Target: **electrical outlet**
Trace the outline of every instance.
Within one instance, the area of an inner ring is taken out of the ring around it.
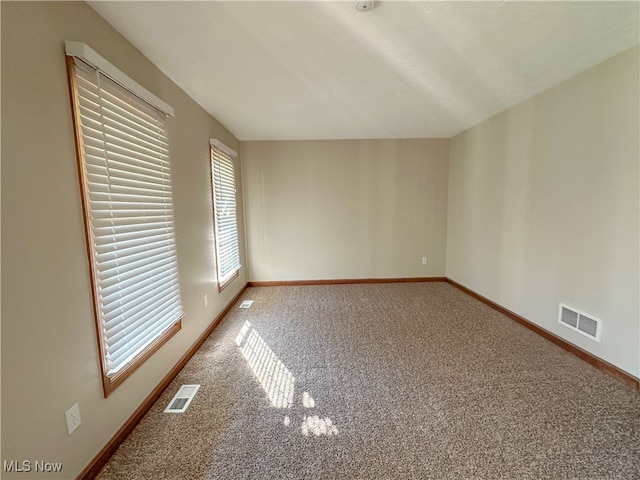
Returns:
[[[422,265],[427,265],[427,257],[422,257]]]
[[[66,421],[68,433],[69,434],[73,433],[80,425],[81,423],[79,408],[78,404],[76,402],[70,409],[65,412]]]
[[[203,298],[203,302],[205,309],[208,305],[208,296],[206,293]]]

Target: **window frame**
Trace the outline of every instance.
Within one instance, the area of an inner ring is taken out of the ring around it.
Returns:
[[[214,226],[214,241],[216,264],[216,276],[218,287],[218,292],[221,292],[237,278],[239,277],[239,273],[242,266],[240,262],[240,243],[237,207],[238,200],[237,191],[237,181],[235,160],[237,160],[237,152],[230,148],[220,141],[216,139],[210,139],[210,176]],[[234,191],[233,195],[235,236],[236,240],[234,247],[236,260],[233,273],[223,277],[221,274],[221,249],[227,248],[220,245],[218,218],[218,206],[216,200],[216,169],[214,164],[217,161],[216,156],[222,156],[230,163],[232,172]]]
[[[105,320],[101,313],[99,271],[96,246],[92,232],[94,225],[91,216],[91,191],[88,184],[87,167],[83,137],[83,127],[80,109],[80,99],[76,74],[76,60],[82,61],[149,105],[169,116],[173,116],[173,109],[124,74],[83,43],[77,42],[65,42],[67,71],[79,182],[83,215],[83,219],[90,278],[95,329],[99,355],[104,397],[106,398],[146,361],[150,357],[182,328],[183,311],[179,282],[177,286],[177,302],[179,317],[175,321],[171,315],[170,325],[164,327],[162,332],[131,357],[127,358],[114,372],[110,372],[107,355],[107,335],[105,331]],[[173,234],[174,245],[172,254],[177,266],[177,251]],[[175,217],[171,216],[171,221],[175,228]],[[145,322],[145,327],[154,324]],[[170,197],[173,204],[173,192]]]

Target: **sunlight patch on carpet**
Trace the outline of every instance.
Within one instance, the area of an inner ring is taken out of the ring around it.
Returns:
[[[255,329],[252,329],[241,351],[247,362],[261,386],[267,395],[272,405],[276,408],[288,408],[292,406],[293,402],[295,378],[289,370],[278,357],[269,347],[261,336],[257,333]]]
[[[237,346],[240,346],[247,332],[251,325],[249,321],[246,321],[244,324],[236,337],[235,342]]]
[[[302,402],[303,400],[303,406],[306,408],[311,408],[315,407],[315,401],[307,391],[303,392],[303,397]]]
[[[329,417],[321,418],[318,416],[307,416],[309,417],[304,417],[302,427],[301,427],[303,435],[308,436],[333,436],[338,435],[338,430]]]
[[[295,383],[295,377],[255,329],[246,321],[235,338],[235,342],[260,385],[274,407],[278,409],[294,409],[291,413],[295,415],[294,403]],[[318,415],[304,415],[300,429],[303,435],[307,437],[334,436],[338,435],[338,429],[329,417],[322,418]],[[312,409],[316,407],[316,402],[308,391],[302,391],[302,397],[298,396],[298,402],[302,402],[302,407],[306,409]],[[285,427],[289,427],[292,422],[289,414],[284,416],[283,423]],[[300,425],[296,420],[295,424]]]

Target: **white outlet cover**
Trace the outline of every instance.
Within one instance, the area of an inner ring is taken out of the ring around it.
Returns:
[[[208,305],[208,296],[206,293],[203,298],[203,302],[205,309]]]
[[[68,433],[69,434],[73,433],[80,425],[81,423],[79,408],[78,404],[76,402],[70,409],[65,412],[65,415]]]

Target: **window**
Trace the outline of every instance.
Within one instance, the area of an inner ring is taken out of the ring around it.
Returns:
[[[85,45],[77,42],[67,42],[66,48],[83,206],[98,339],[105,397],[181,328],[182,308],[179,286],[168,141],[168,115],[172,113],[172,108],[148,92]]]
[[[240,264],[236,210],[236,196],[234,166],[233,161],[238,154],[217,140],[211,139],[211,168],[214,215],[214,232],[216,251],[218,287],[220,291],[239,275]]]

